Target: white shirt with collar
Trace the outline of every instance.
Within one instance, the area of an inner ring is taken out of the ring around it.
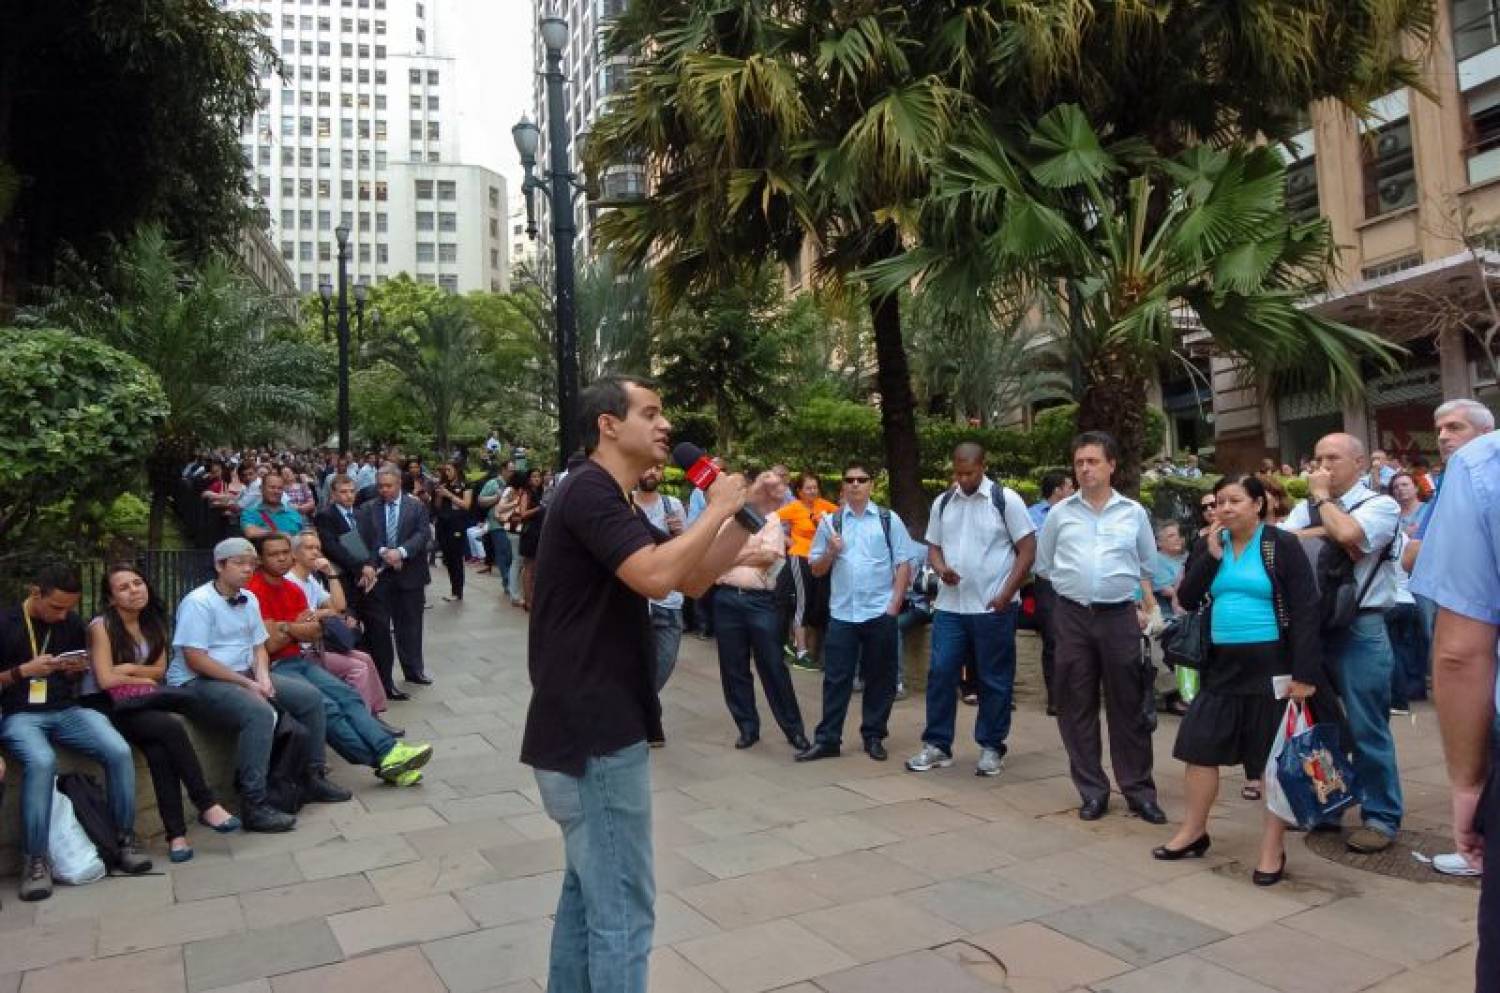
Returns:
[[[1013,492],[1004,493],[1005,523],[1001,521],[993,502],[993,481],[985,477],[972,494],[966,494],[956,485],[934,500],[925,537],[927,545],[941,547],[945,562],[961,577],[958,585],[939,585],[935,608],[940,610],[963,614],[980,614],[989,612],[1015,562],[1015,542],[1036,531],[1023,501]]]
[[[1095,511],[1079,491],[1056,505],[1048,514],[1038,542],[1036,572],[1050,581],[1057,594],[1084,605],[1122,603],[1133,599],[1143,579],[1149,580],[1156,550],[1153,531],[1148,513],[1140,504],[1112,490],[1102,510]]]
[[[1381,556],[1396,535],[1400,517],[1400,507],[1393,498],[1375,493],[1361,479],[1336,502],[1360,524],[1363,534],[1359,547],[1364,556],[1354,566],[1354,581],[1356,592],[1369,583],[1369,589],[1359,605],[1359,610],[1387,610],[1396,603],[1397,564],[1388,554]],[[1283,529],[1296,532],[1311,527],[1311,516],[1307,501],[1301,501],[1281,525]],[[1380,569],[1380,574],[1370,580],[1371,572]]]

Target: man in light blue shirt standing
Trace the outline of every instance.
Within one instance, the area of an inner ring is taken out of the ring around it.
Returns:
[[[1057,652],[1053,691],[1060,733],[1069,756],[1071,776],[1081,796],[1080,819],[1094,821],[1108,812],[1109,782],[1102,767],[1099,707],[1101,683],[1110,733],[1110,753],[1115,779],[1131,811],[1152,824],[1166,823],[1153,780],[1152,728],[1147,725],[1146,708],[1154,684],[1142,661],[1140,637],[1156,607],[1149,570],[1156,552],[1151,522],[1145,508],[1112,489],[1112,477],[1118,462],[1118,445],[1109,434],[1091,431],[1075,436],[1071,448],[1079,492],[1056,505],[1048,515],[1038,543],[1036,572],[1050,582],[1055,596],[1051,626]]]
[[[1493,734],[1494,718],[1500,707],[1500,689],[1496,677],[1497,634],[1500,630],[1500,435],[1489,433],[1463,446],[1446,464],[1443,484],[1435,499],[1423,548],[1410,583],[1411,592],[1431,598],[1439,608],[1434,644],[1434,690],[1452,794],[1453,830],[1460,854],[1473,866],[1484,870],[1479,910],[1476,993],[1500,993],[1500,852],[1485,853],[1486,836],[1500,838],[1500,742]]]
[[[902,609],[914,559],[922,554],[910,538],[898,514],[875,506],[870,499],[872,475],[864,465],[854,460],[843,474],[845,504],[821,521],[812,544],[809,567],[814,576],[831,575],[830,618],[824,644],[823,717],[812,746],[796,754],[797,762],[837,756],[856,672],[863,672],[865,684],[862,707],[861,735],[865,752],[878,762],[888,758],[883,742],[896,692],[899,648],[897,617]]]

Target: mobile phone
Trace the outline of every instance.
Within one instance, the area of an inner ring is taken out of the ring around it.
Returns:
[[[82,650],[74,650],[67,652],[61,653],[55,656],[55,661],[59,662],[70,668],[86,667],[88,663],[88,655],[86,651]]]

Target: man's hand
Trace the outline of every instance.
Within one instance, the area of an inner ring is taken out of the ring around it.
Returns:
[[[331,577],[334,573],[333,564],[325,557],[320,556],[313,562],[313,569],[317,572]]]
[[[1291,699],[1299,701],[1304,701],[1312,697],[1316,692],[1316,686],[1300,682],[1294,680],[1290,683],[1288,694]]]
[[[725,510],[730,515],[744,506],[748,492],[748,484],[743,474],[720,474],[704,493],[709,507]]]
[[[274,684],[269,674],[262,676],[258,675],[254,680],[254,684],[257,692],[268,701],[275,698],[276,692]]]
[[[945,565],[937,574],[942,582],[946,585],[951,586],[955,586],[959,584],[961,580],[960,575],[950,566]]]
[[[358,581],[358,585],[363,591],[368,592],[375,586],[378,577],[376,569],[372,566],[367,564],[362,567],[360,579]]]
[[[900,596],[893,596],[889,602],[885,611],[886,615],[894,617],[899,615],[904,607],[904,594]]]
[[[1330,498],[1331,475],[1327,469],[1319,465],[1308,477],[1308,490],[1310,497],[1320,500],[1326,500]]]
[[[826,554],[830,557],[836,557],[842,553],[845,548],[845,544],[841,536],[836,532],[830,532],[827,539],[826,548]]]
[[[1223,545],[1221,535],[1221,529],[1216,526],[1209,529],[1206,539],[1209,552],[1213,559],[1218,560],[1222,560],[1223,554]]]
[[[386,548],[381,554],[383,561],[390,567],[399,569],[403,561],[399,548]]]
[[[17,667],[17,671],[22,677],[30,679],[43,678],[62,671],[68,666],[52,654],[43,654],[37,656]]]
[[[1143,632],[1147,631],[1150,626],[1152,618],[1152,611],[1143,604],[1138,606],[1136,611],[1139,628]]]
[[[1453,834],[1458,851],[1475,870],[1482,870],[1484,857],[1484,838],[1473,828],[1482,793],[1482,789],[1453,787],[1452,792],[1452,812]]]
[[[678,515],[669,513],[665,515],[665,521],[668,532],[672,537],[676,537],[682,533],[684,529],[682,518]]]

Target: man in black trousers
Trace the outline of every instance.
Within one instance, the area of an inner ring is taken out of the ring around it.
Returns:
[[[431,582],[427,554],[430,539],[428,512],[420,501],[402,492],[400,469],[394,464],[385,464],[377,473],[377,498],[360,506],[356,515],[359,532],[371,558],[362,565],[360,585],[367,595],[362,598],[367,641],[389,699],[408,700],[409,696],[395,687],[393,678],[394,660],[398,655],[406,683],[431,685],[423,663],[422,632],[426,585]]]

